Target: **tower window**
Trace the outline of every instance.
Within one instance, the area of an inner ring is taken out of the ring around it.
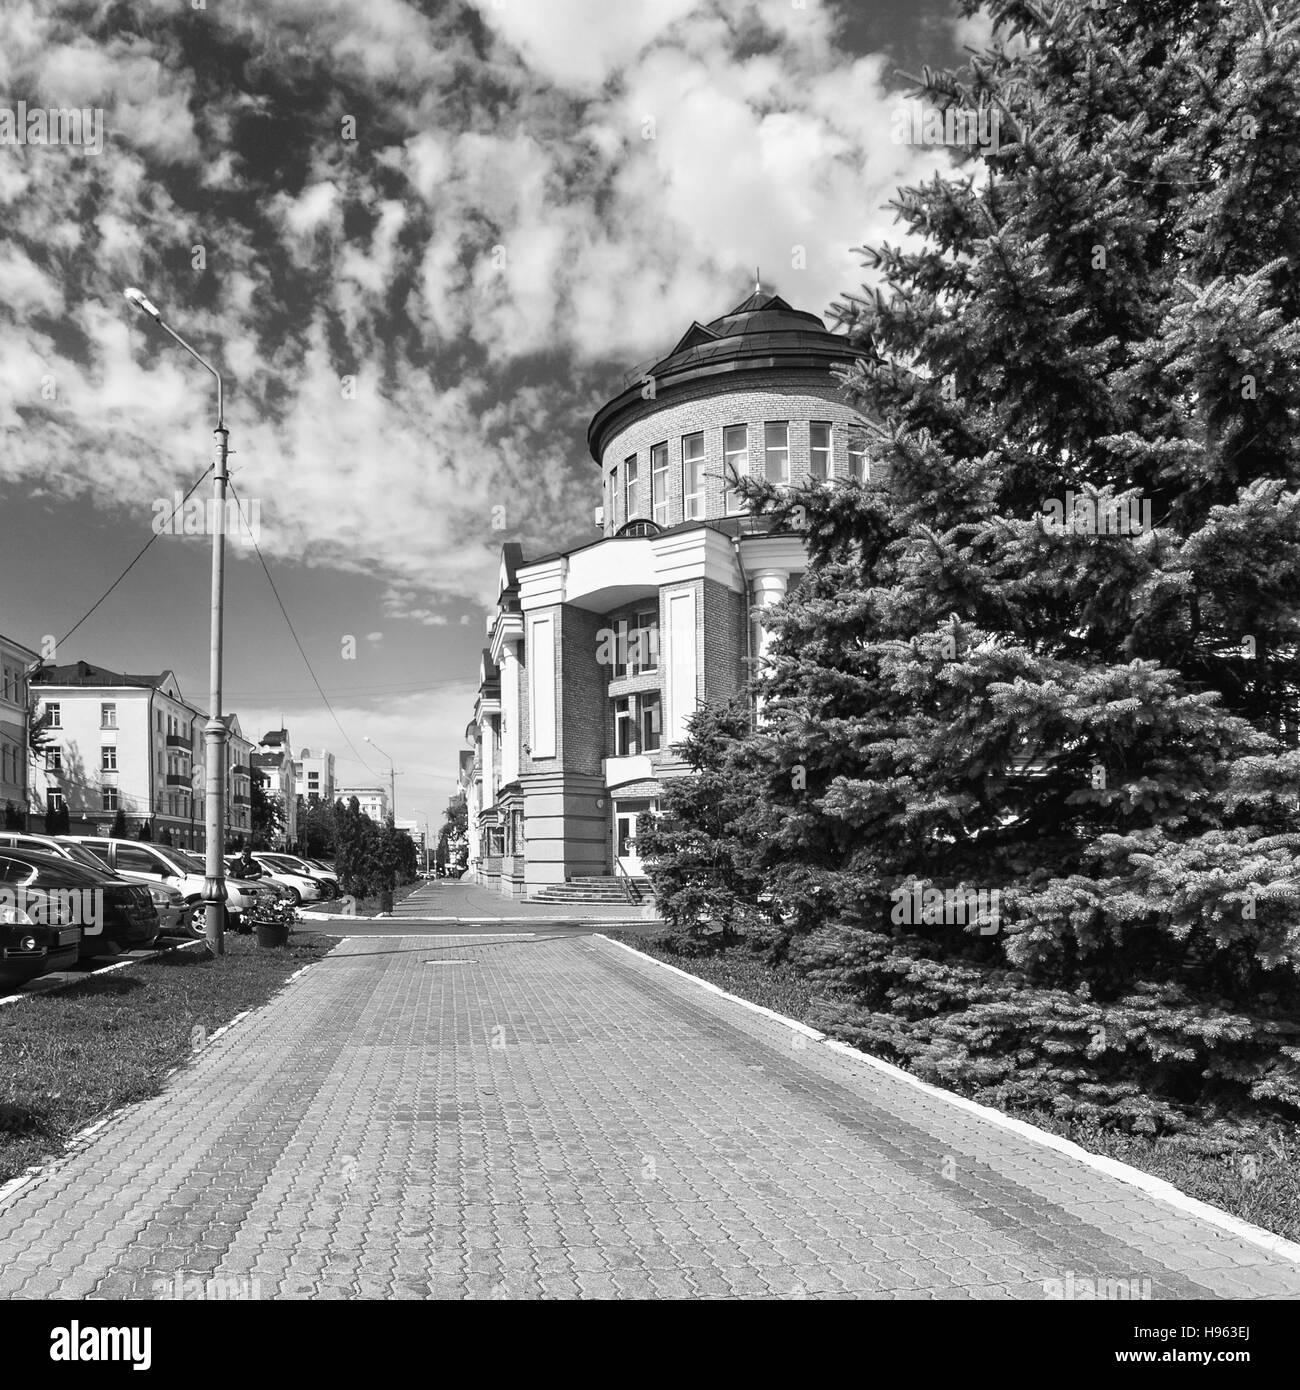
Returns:
[[[786,486],[790,485],[789,423],[784,421],[768,422],[765,427],[765,473],[767,481]]]
[[[668,518],[668,444],[665,442],[652,446],[651,453],[652,514],[654,522],[666,525]]]
[[[826,422],[811,422],[810,427],[810,475],[815,481],[827,481],[832,475],[832,425]]]
[[[867,455],[866,433],[860,427],[850,428],[848,444],[849,477],[861,484],[870,480],[870,464]]]
[[[705,497],[704,488],[704,436],[702,432],[682,436],[682,451],[684,520],[703,518]]]
[[[747,476],[749,471],[748,448],[748,429],[746,425],[725,427],[723,439],[724,455],[724,472],[729,480],[733,474],[739,476]],[[726,510],[728,514],[738,514],[741,510],[741,497],[738,491],[728,487],[726,495]]]
[[[626,459],[624,463],[624,487],[625,521],[633,518],[638,512],[638,457],[634,455]]]

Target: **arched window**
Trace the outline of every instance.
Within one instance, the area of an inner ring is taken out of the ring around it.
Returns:
[[[653,521],[642,519],[633,519],[622,526],[616,533],[616,538],[633,537],[649,537],[661,534],[663,528]]]

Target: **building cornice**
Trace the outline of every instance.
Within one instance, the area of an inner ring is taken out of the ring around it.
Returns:
[[[521,612],[499,612],[494,623],[489,648],[492,660],[498,667],[502,664],[503,653],[507,647],[513,647],[524,640],[524,620]]]
[[[660,409],[667,400],[687,387],[713,382],[728,389],[742,390],[746,387],[735,378],[759,373],[798,372],[819,377],[823,384],[835,384],[830,370],[837,365],[848,366],[856,359],[867,355],[865,350],[827,334],[827,345],[806,345],[773,351],[768,345],[751,353],[739,348],[736,355],[725,360],[691,365],[654,376],[654,398],[645,398],[641,381],[635,382],[599,409],[591,420],[587,434],[589,453],[598,465],[603,465],[604,451],[611,437],[634,418]]]

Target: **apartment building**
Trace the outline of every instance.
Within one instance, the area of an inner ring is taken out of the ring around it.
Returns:
[[[284,825],[276,840],[279,847],[291,846],[297,843],[297,773],[287,730],[282,728],[266,732],[251,756],[251,766],[263,779],[267,796],[279,801],[282,809]]]
[[[29,808],[31,758],[29,754],[29,685],[27,673],[36,663],[37,654],[11,638],[0,635],[0,810],[11,805],[15,814],[24,819]]]
[[[382,786],[357,786],[355,787],[339,787],[336,797],[346,805],[353,796],[357,798],[361,812],[380,825],[386,821],[389,813],[389,804],[388,789]]]
[[[205,713],[186,701],[173,672],[135,676],[81,661],[68,665],[44,667],[32,677],[41,715],[49,715],[44,763],[33,775],[32,801],[42,815],[58,807],[66,807],[73,833],[109,834],[121,809],[129,835],[135,838],[146,823],[155,842],[165,838],[178,847],[201,850],[206,846],[204,744]],[[240,732],[237,715],[224,716],[227,732],[226,822],[228,835],[248,833],[250,816],[248,750],[252,747]]]
[[[328,806],[336,800],[335,755],[325,749],[313,750],[303,747],[295,764],[297,794],[306,801],[315,796]]]

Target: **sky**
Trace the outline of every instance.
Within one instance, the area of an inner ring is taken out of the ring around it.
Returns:
[[[55,657],[134,672],[173,670],[191,703],[207,708],[210,540],[164,533],[89,618],[66,637],[149,540],[159,508],[195,483],[212,458],[213,379],[121,294],[140,286],[177,331],[224,372],[233,487],[256,514],[259,546],[280,601],[243,533],[228,541],[224,705],[253,739],[284,723],[295,750],[330,748],[342,783],[374,784],[396,767],[397,816],[441,821],[470,717],[502,543],[539,555],[591,541],[600,475],[584,444],[588,420],[633,368],[665,354],[692,323],[724,314],[761,284],[817,314],[864,283],[857,246],[900,240],[887,201],[949,163],[945,150],[893,143],[893,117],[921,66],[952,67],[988,40],[987,24],[937,0],[422,0],[7,1],[0,9],[0,109],[76,107],[102,111],[102,148],[0,144],[0,632]]]

